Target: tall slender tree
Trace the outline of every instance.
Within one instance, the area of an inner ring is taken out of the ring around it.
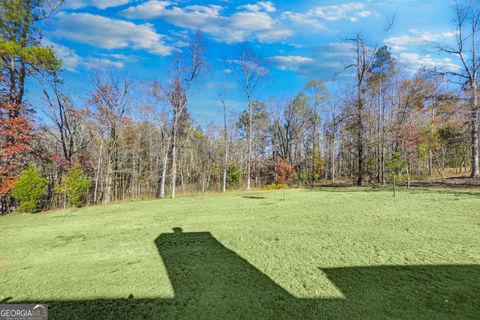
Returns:
[[[246,97],[247,102],[248,122],[248,126],[247,141],[248,145],[247,156],[247,168],[246,172],[247,184],[246,189],[250,191],[251,185],[252,162],[253,152],[253,146],[254,120],[253,122],[254,105],[257,100],[257,96],[264,83],[265,78],[267,74],[267,70],[263,65],[264,63],[258,55],[251,47],[248,43],[245,43],[241,49],[238,59],[233,62],[240,67],[239,73],[240,75],[240,85]]]
[[[356,133],[356,148],[357,164],[356,185],[361,187],[364,183],[365,170],[364,165],[365,149],[364,142],[365,121],[364,117],[365,101],[365,94],[367,89],[366,84],[376,52],[376,49],[369,48],[365,43],[361,35],[357,34],[355,38],[349,40],[353,45],[353,49],[355,53],[355,62],[346,67],[349,68],[354,68],[356,76],[356,93],[357,95],[355,103],[355,117],[356,119],[354,128]]]
[[[172,68],[170,72],[170,79],[168,85],[161,88],[162,93],[159,96],[170,105],[172,117],[171,152],[172,171],[171,184],[171,194],[172,198],[176,198],[177,168],[179,125],[188,113],[187,108],[189,95],[193,85],[200,75],[207,67],[204,57],[205,53],[205,47],[201,33],[197,32],[194,37],[190,40],[189,46],[183,49],[183,53],[176,56],[172,64]],[[165,163],[164,168],[166,167],[167,163]]]
[[[441,45],[437,45],[440,50],[454,56],[459,60],[461,67],[461,71],[449,71],[444,73],[459,79],[469,98],[470,102],[471,150],[471,178],[480,178],[479,159],[479,139],[478,135],[479,119],[479,111],[478,74],[480,66],[480,57],[478,53],[478,38],[480,31],[480,5],[478,1],[467,0],[463,1],[457,1],[455,7],[455,22],[456,26],[455,39],[455,47]]]

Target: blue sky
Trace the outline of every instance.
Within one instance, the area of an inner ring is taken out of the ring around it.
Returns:
[[[126,74],[135,81],[165,80],[167,68],[173,56],[184,48],[186,38],[197,30],[202,30],[206,42],[209,70],[192,97],[190,107],[195,118],[200,122],[215,120],[221,110],[218,98],[219,91],[225,81],[229,83],[227,94],[230,108],[238,112],[246,105],[235,84],[236,78],[224,62],[225,58],[234,58],[238,53],[239,47],[247,40],[264,60],[269,69],[268,84],[262,91],[260,98],[267,99],[272,96],[279,98],[289,98],[300,90],[308,79],[323,79],[333,91],[348,82],[348,75],[332,81],[332,77],[348,63],[353,53],[343,41],[360,31],[372,46],[389,45],[400,64],[409,72],[413,72],[422,65],[456,69],[458,63],[452,58],[439,55],[433,48],[432,42],[448,42],[454,40],[453,3],[449,0],[408,0],[330,1],[310,0],[290,1],[180,0],[176,1],[106,0],[66,0],[65,6],[40,27],[44,30],[44,42],[54,47],[64,64],[66,88],[79,102],[85,100],[91,88],[89,84],[89,70],[94,67],[110,68]],[[31,101],[38,101],[39,90],[34,88],[29,93]],[[387,20],[395,16],[393,27],[386,33]]]

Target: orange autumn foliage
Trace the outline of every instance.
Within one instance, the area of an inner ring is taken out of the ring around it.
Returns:
[[[275,167],[275,179],[278,184],[284,185],[288,185],[288,184],[295,173],[295,169],[293,165],[289,162],[283,159],[278,161]]]
[[[33,148],[33,127],[27,117],[28,111],[24,105],[15,104],[3,101],[0,101],[0,197],[9,194],[13,188],[20,173],[27,163]]]

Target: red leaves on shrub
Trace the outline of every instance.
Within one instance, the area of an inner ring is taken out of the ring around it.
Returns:
[[[295,173],[295,170],[293,165],[286,160],[283,159],[278,161],[275,167],[275,174],[276,172],[275,179],[277,184],[287,185],[288,184]]]
[[[13,188],[16,180],[18,176],[27,163],[29,156],[33,149],[33,127],[26,115],[28,112],[24,105],[11,103],[0,101],[0,197],[8,194]]]

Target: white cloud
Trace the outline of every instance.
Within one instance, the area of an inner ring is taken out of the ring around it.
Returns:
[[[364,3],[356,2],[347,3],[338,5],[322,6],[317,7],[311,10],[311,14],[318,16],[326,20],[331,21],[336,21],[344,19],[347,19],[351,21],[355,21],[359,18],[363,18],[367,17],[371,15],[371,11],[366,10],[366,6]]]
[[[151,24],[135,24],[131,22],[104,17],[87,13],[72,13],[70,14],[60,13],[56,24],[57,28],[53,33],[54,36],[71,41],[88,44],[97,47],[108,49],[115,49],[132,48],[138,50],[145,50],[153,54],[164,55],[168,55],[174,49],[163,42],[164,36],[156,32]]]
[[[398,36],[390,37],[384,40],[384,43],[391,47],[394,51],[401,51],[405,50],[410,46],[420,46],[427,45],[450,38],[454,37],[456,33],[452,32],[435,33],[429,32],[421,32],[415,29],[411,29],[409,34]]]
[[[62,67],[66,70],[71,71],[75,71],[77,67],[81,64],[82,58],[78,55],[77,55],[75,51],[67,47],[50,41],[46,39],[42,40],[43,45],[50,47],[55,51],[57,58],[61,59],[62,63]]]
[[[185,7],[185,9],[192,12],[209,14],[210,15],[218,15],[223,10],[223,6],[213,5],[206,6],[198,5],[192,5]],[[167,2],[165,2],[166,6],[168,6],[172,4],[173,3]],[[159,2],[163,2],[165,1],[161,1]]]
[[[276,10],[273,3],[269,1],[260,1],[253,5],[240,6],[238,11],[229,16],[222,15],[223,7],[216,5],[211,5],[203,6],[199,5],[182,7],[177,6],[175,2],[167,1],[150,0],[139,5],[130,7],[122,11],[123,15],[129,18],[138,19],[160,19],[179,27],[185,28],[191,30],[200,30],[205,33],[210,35],[215,39],[222,42],[231,43],[236,43],[254,39],[265,42],[274,42],[289,36],[293,33],[290,29],[281,26],[278,20],[274,19],[270,14]]]
[[[301,75],[313,78],[325,80],[331,80],[334,75],[335,74],[342,70],[343,66],[341,62],[336,58],[332,56],[322,56],[320,55],[314,58],[304,56],[287,55],[283,56],[275,56],[268,59],[280,69],[286,71],[291,71]]]
[[[266,30],[257,34],[257,36],[258,40],[269,43],[275,40],[289,37],[292,33],[292,31],[288,29],[277,28],[273,28],[269,30]]]
[[[423,67],[432,68],[437,68],[442,69],[448,71],[457,71],[461,68],[450,59],[451,58],[433,57],[429,54],[423,55],[418,53],[408,52],[402,52],[396,57],[400,64],[404,65],[407,71],[414,73]]]
[[[106,9],[111,7],[115,7],[127,4],[133,1],[131,0],[66,0],[63,8],[68,9],[79,9],[87,7],[95,7],[99,9]]]
[[[311,48],[311,53],[309,56],[299,55],[279,55],[268,58],[270,62],[282,70],[291,71],[301,75],[326,81],[332,80],[333,77],[341,77],[346,79],[351,77],[353,70],[349,69],[345,70],[345,66],[351,64],[354,58],[355,54],[351,43],[339,42],[315,46]]]
[[[245,9],[250,11],[257,12],[263,10],[264,10],[267,12],[275,12],[276,10],[275,6],[274,5],[271,1],[260,1],[255,4],[251,4],[243,5],[236,8],[243,9]]]
[[[281,69],[284,70],[297,71],[301,68],[305,66],[309,65],[315,62],[313,58],[301,56],[275,56],[270,58],[271,61],[275,64]]]
[[[327,29],[323,22],[322,22],[315,17],[313,16],[308,14],[294,13],[287,11],[282,14],[283,18],[288,20],[296,24],[301,25],[302,25],[313,28],[316,30],[320,30]]]
[[[171,10],[166,8],[174,4],[173,2],[169,1],[164,1],[152,0],[143,3],[137,6],[132,6],[122,11],[123,15],[127,17],[139,19],[148,19],[157,17],[161,17],[167,15],[167,11],[176,11],[176,14],[181,14],[184,10],[176,7]],[[218,15],[218,8],[212,11],[211,8],[213,7],[199,6],[194,6],[192,12],[203,13],[207,16],[214,15]],[[192,9],[193,5],[189,7]],[[172,15],[174,13],[169,13]]]
[[[318,30],[325,29],[325,22],[335,22],[341,20],[349,20],[354,22],[361,18],[367,18],[374,13],[366,8],[368,7],[364,3],[358,2],[351,2],[345,4],[322,6],[318,6],[303,13],[296,13],[287,11],[282,14],[283,18],[287,19],[296,24],[312,27]]]
[[[117,60],[113,57],[111,57],[115,59],[111,59],[107,57],[90,57],[84,59],[83,64],[86,68],[93,69],[101,69],[105,68],[108,69],[112,68],[121,69],[125,67],[125,60]]]
[[[57,57],[62,60],[62,68],[68,71],[74,72],[83,67],[88,68],[116,68],[120,69],[124,68],[125,64],[126,63],[132,60],[131,58],[122,54],[101,54],[97,57],[82,57],[78,55],[75,51],[63,45],[45,39],[41,42],[46,46],[52,47],[55,52]]]
[[[437,33],[426,31],[420,31],[416,29],[410,29],[408,33],[403,35],[391,37],[384,40],[384,43],[390,47],[396,53],[394,56],[400,65],[404,66],[407,71],[414,73],[423,67],[430,68],[435,68],[442,69],[446,71],[458,71],[459,67],[453,60],[448,57],[443,57],[439,55],[435,56],[420,52],[432,47],[434,43],[448,41],[454,37],[455,37],[455,32],[441,32]]]

